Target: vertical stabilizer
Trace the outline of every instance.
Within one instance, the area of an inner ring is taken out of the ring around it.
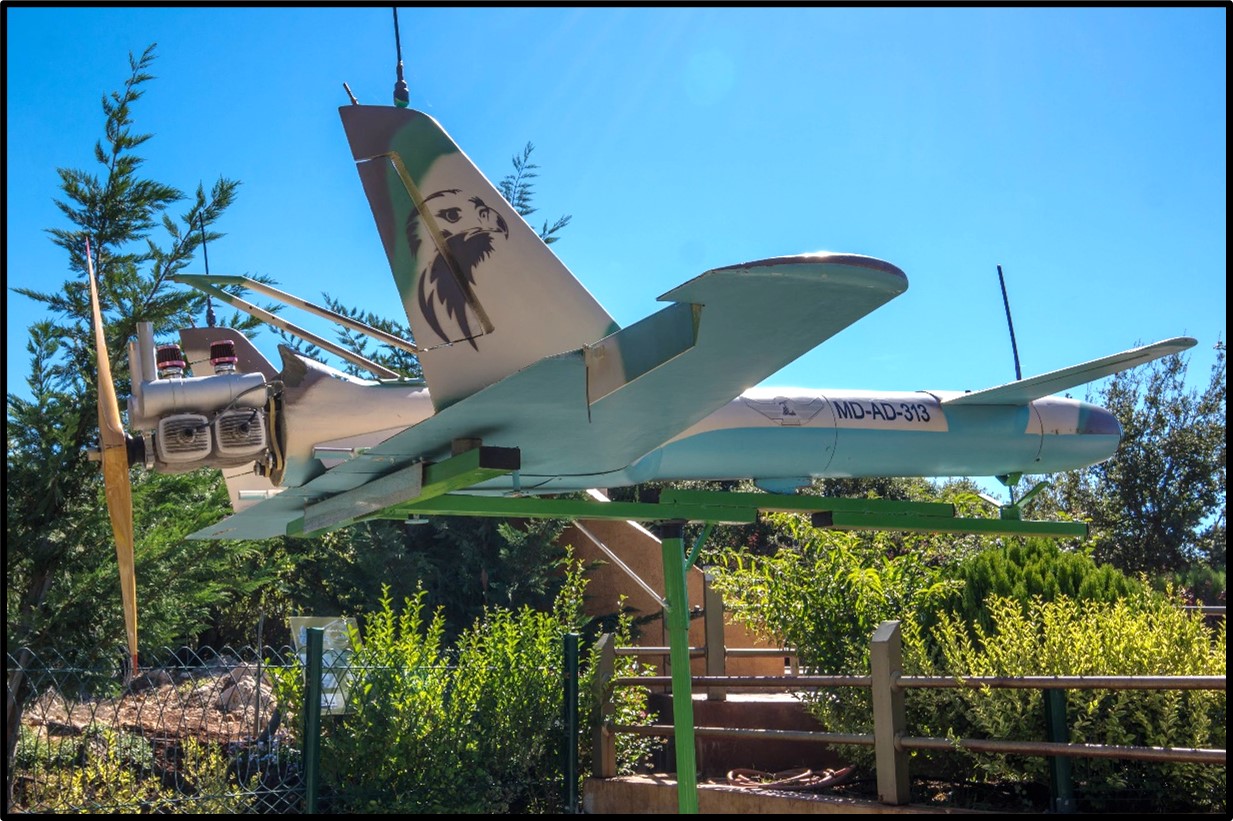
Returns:
[[[359,105],[341,107],[340,113],[415,341],[435,408],[439,410],[543,358],[590,344],[618,329],[616,323],[432,118],[416,110]]]

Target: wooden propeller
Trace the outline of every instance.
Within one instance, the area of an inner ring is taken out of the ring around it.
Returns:
[[[112,378],[90,246],[87,239],[86,252],[98,369],[98,417],[100,436],[100,448],[106,499],[116,545],[123,608],[131,664],[129,676],[137,675],[137,623],[132,499],[127,440],[122,424],[117,396]]]

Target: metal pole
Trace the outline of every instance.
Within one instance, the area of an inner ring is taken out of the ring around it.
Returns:
[[[1072,775],[1072,763],[1069,757],[1059,756],[1051,756],[1047,758],[1050,776],[1050,808],[1055,813],[1075,813],[1075,804]],[[1069,733],[1066,721],[1066,690],[1049,689],[1043,691],[1047,741],[1065,743],[1069,743]]]
[[[660,526],[665,582],[665,620],[668,626],[672,683],[672,694],[679,814],[698,814],[698,802],[688,625],[689,618],[683,543],[683,522],[667,522]]]
[[[305,769],[305,797],[307,814],[316,814],[320,759],[321,705],[323,661],[323,643],[324,629],[319,627],[307,628],[307,678],[304,705],[304,743],[303,758]]]
[[[578,802],[578,704],[579,634],[567,632],[564,636],[564,722],[565,734],[563,747],[566,806],[565,812],[569,814],[577,813]]]
[[[1022,379],[1017,347],[1005,284],[1001,266],[997,264],[997,269],[1008,325],[1012,346],[1016,376],[1016,380]]]

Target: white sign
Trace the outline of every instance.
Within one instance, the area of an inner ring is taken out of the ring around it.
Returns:
[[[343,714],[346,710],[347,698],[354,676],[350,666],[356,647],[352,645],[351,636],[356,634],[356,623],[353,617],[289,617],[294,646],[307,674],[308,662],[307,629],[312,628],[323,628],[323,648],[321,692],[321,710],[323,714]]]

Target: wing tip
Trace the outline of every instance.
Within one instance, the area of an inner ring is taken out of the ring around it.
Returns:
[[[900,268],[884,260],[874,257],[858,254],[821,251],[817,252],[774,257],[721,267],[713,270],[720,271],[729,271],[765,267],[790,266],[812,264],[841,265],[872,270],[902,279],[906,286],[907,276]]]

